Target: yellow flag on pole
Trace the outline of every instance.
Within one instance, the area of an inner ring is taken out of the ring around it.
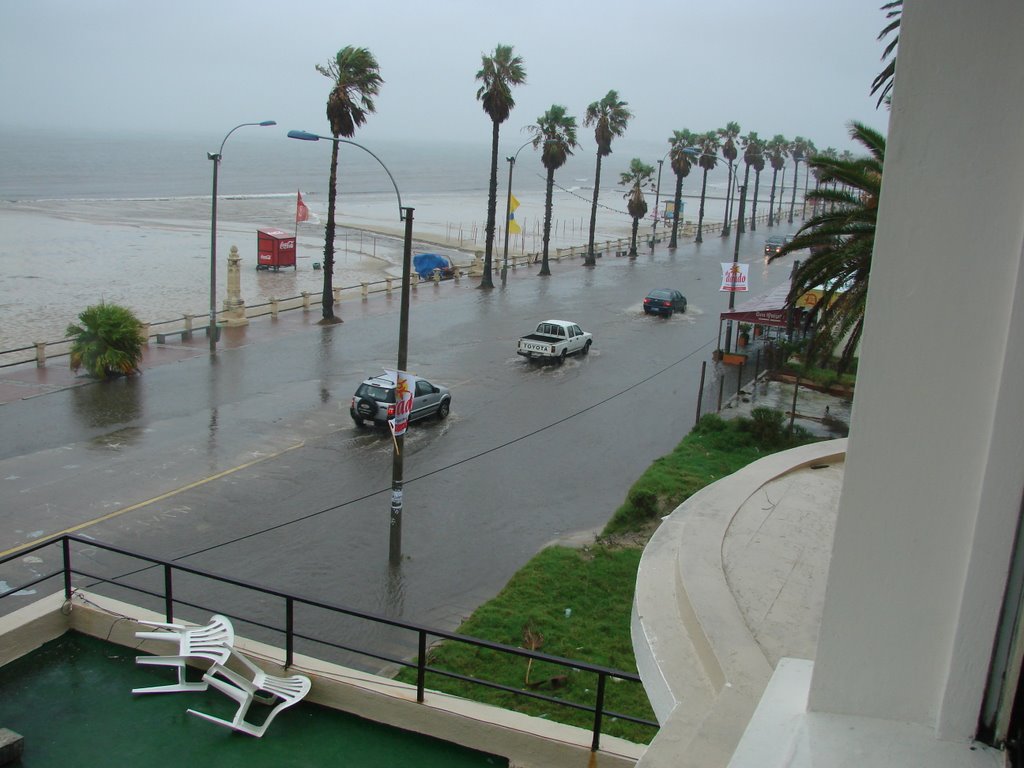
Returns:
[[[510,195],[509,204],[509,209],[508,232],[512,234],[518,234],[522,231],[515,219],[514,213],[520,205],[519,201],[515,197]]]

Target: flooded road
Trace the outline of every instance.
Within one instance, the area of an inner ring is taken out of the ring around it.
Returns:
[[[388,435],[354,427],[346,409],[359,381],[394,365],[397,354],[398,297],[342,307],[344,324],[299,331],[149,370],[136,380],[91,385],[3,406],[0,415],[7,436],[0,463],[0,500],[7,511],[0,532],[0,551],[71,528],[103,542],[316,599],[450,629],[499,591],[516,570],[554,538],[603,526],[649,463],[672,449],[693,425],[701,363],[711,357],[725,300],[718,290],[721,261],[731,258],[729,243],[709,242],[630,261],[605,256],[592,271],[577,260],[553,264],[551,279],[518,276],[503,290],[479,291],[474,280],[419,289],[411,304],[409,370],[452,389],[451,417],[414,425],[406,441],[402,565],[388,567],[392,445]],[[514,354],[517,338],[550,317],[573,320],[595,335],[592,353],[557,366],[532,365]],[[639,302],[652,287],[679,287],[688,297],[689,311],[667,319],[644,316]],[[240,604],[249,599],[231,591],[185,584],[176,587],[177,599]],[[334,630],[358,643],[390,644],[388,632],[341,622]],[[753,292],[773,287],[788,276],[788,262],[751,274]],[[127,563],[98,553],[92,567],[121,576],[135,569]],[[127,583],[160,583],[156,571],[126,577]],[[426,291],[446,291],[443,300],[431,300]],[[759,250],[760,236],[752,236],[750,251]]]

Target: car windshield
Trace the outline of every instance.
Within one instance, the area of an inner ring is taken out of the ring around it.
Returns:
[[[394,403],[394,389],[370,384],[364,383],[359,386],[356,392],[357,397],[375,400],[379,402]]]

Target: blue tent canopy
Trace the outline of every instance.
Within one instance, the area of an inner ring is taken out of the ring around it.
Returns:
[[[451,270],[452,266],[448,258],[439,254],[427,253],[417,254],[413,257],[414,269],[419,276],[425,279],[431,277],[435,269],[439,269],[443,272]]]

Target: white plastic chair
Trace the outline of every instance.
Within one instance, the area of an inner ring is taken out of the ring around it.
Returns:
[[[163,630],[136,632],[136,638],[177,643],[178,655],[156,656],[145,655],[135,658],[138,664],[174,667],[177,671],[178,681],[173,684],[136,688],[132,692],[136,694],[187,691],[204,691],[209,687],[206,680],[191,682],[185,677],[188,659],[199,659],[208,661],[212,664],[226,663],[231,653],[234,640],[234,630],[229,620],[221,615],[213,615],[208,625],[195,627],[177,624],[142,621],[138,623]]]
[[[204,681],[238,702],[239,707],[232,720],[223,719],[189,708],[188,713],[204,719],[256,737],[262,736],[278,713],[298,703],[311,689],[311,680],[303,675],[279,677],[265,673],[250,660],[236,651],[231,654],[248,670],[248,675],[241,674],[220,663],[214,663],[204,675]],[[253,701],[269,706],[277,703],[259,726],[245,719]]]

